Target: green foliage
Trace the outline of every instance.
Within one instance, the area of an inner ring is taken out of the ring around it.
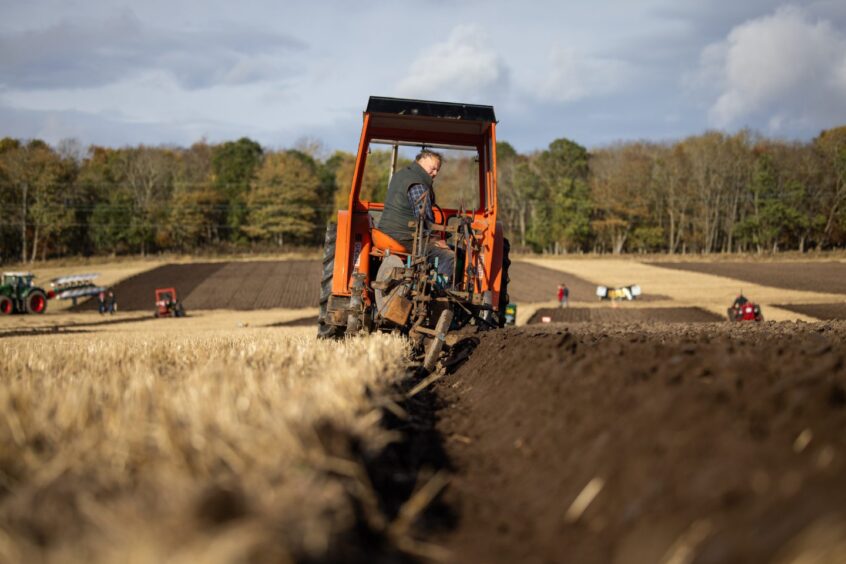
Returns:
[[[241,228],[252,240],[275,242],[280,247],[287,241],[301,243],[309,240],[314,234],[314,221],[317,215],[316,207],[319,203],[320,178],[314,162],[309,156],[297,151],[286,152],[267,155],[258,171],[247,197],[249,211],[246,224]]]
[[[548,149],[540,153],[533,161],[528,182],[536,187],[535,200],[529,237],[530,242],[537,250],[578,249],[587,242],[590,231],[590,215],[591,211],[588,182],[588,153],[585,148],[567,139],[557,139],[550,144]]]
[[[214,175],[213,179],[215,186],[221,189],[225,195],[232,196],[244,193],[249,189],[250,183],[262,161],[263,149],[258,143],[247,138],[242,138],[233,142],[226,142],[214,147],[211,159],[212,169]]]
[[[627,245],[629,249],[642,252],[659,252],[663,249],[666,238],[664,230],[661,226],[640,226],[633,229],[628,241]]]
[[[241,228],[245,221],[247,213],[245,199],[257,171],[262,162],[263,148],[256,142],[245,137],[233,142],[225,142],[213,148],[211,160],[213,175],[213,184],[228,204],[228,212],[226,221],[231,234],[236,239],[240,236]]]
[[[499,165],[518,159],[519,155],[512,145],[504,141],[498,141],[496,144],[497,160]]]
[[[91,214],[89,226],[91,239],[96,249],[114,254],[129,252],[135,239],[132,228],[133,208],[133,203],[129,194],[124,191],[115,191],[105,200],[96,204]]]

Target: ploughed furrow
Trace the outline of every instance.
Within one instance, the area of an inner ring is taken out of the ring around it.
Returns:
[[[528,324],[533,324],[554,322],[591,322],[616,323],[659,322],[688,323],[725,321],[725,318],[713,313],[697,307],[657,308],[652,307],[646,308],[628,308],[624,305],[615,307],[610,304],[606,307],[582,308],[577,307],[563,308],[550,308],[540,309],[529,319]]]
[[[461,516],[454,529],[437,540],[451,550],[453,562],[795,562],[825,556],[824,561],[846,561],[846,398],[846,322],[804,324],[646,323],[624,325],[594,324],[528,326],[481,334],[473,354],[458,370],[435,384],[441,403],[437,422],[454,474],[444,499]]]
[[[120,311],[148,311],[152,313],[155,308],[155,289],[160,288],[174,287],[179,298],[184,301],[194,290],[203,285],[204,281],[225,267],[227,263],[194,263],[192,264],[169,264],[138,274],[120,282],[113,287]],[[71,308],[71,311],[96,311],[98,307],[98,299],[94,297]]]
[[[777,307],[816,318],[822,320],[846,320],[846,302],[838,303],[810,304],[785,304],[777,305]]]
[[[303,308],[316,306],[319,292],[320,266],[319,261],[303,260],[265,261],[231,262],[203,282],[186,300],[186,308],[195,309],[222,309],[245,310],[276,308]]]
[[[154,307],[154,292],[156,288],[175,287],[187,311],[221,309],[244,310],[279,308],[301,308],[316,307],[319,301],[322,273],[321,260],[286,260],[282,261],[246,261],[166,265],[140,274],[121,282],[114,287],[120,311],[152,311]],[[571,301],[595,301],[595,286],[574,276],[527,263],[514,262],[510,269],[509,293],[513,302],[554,301],[559,283],[567,283],[571,290]],[[77,306],[76,310],[97,310],[97,299],[92,299]]]
[[[529,263],[518,261],[512,261],[509,270],[509,295],[512,302],[546,302],[556,300],[558,285],[564,283],[570,288],[570,302],[596,301],[596,285],[574,275],[562,272]]]

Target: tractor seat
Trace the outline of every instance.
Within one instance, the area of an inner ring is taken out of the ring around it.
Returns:
[[[371,232],[371,237],[375,248],[384,251],[389,250],[391,254],[401,254],[406,255],[410,253],[404,246],[389,235],[374,227]]]

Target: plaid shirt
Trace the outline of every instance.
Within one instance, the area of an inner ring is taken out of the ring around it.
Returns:
[[[430,194],[428,188],[422,184],[414,184],[408,188],[408,197],[410,205],[415,217],[420,218],[419,212],[421,203],[423,204],[424,217],[427,222],[434,223],[434,216],[430,199]]]

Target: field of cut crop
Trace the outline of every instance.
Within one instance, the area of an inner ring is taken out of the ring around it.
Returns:
[[[0,562],[117,562],[220,562],[249,561],[282,562],[329,558],[340,552],[351,557],[373,550],[413,549],[407,526],[385,513],[363,462],[382,451],[393,438],[381,425],[382,414],[404,373],[406,345],[399,337],[379,336],[318,345],[314,338],[280,330],[184,331],[180,334],[142,332],[7,338],[0,342]]]

